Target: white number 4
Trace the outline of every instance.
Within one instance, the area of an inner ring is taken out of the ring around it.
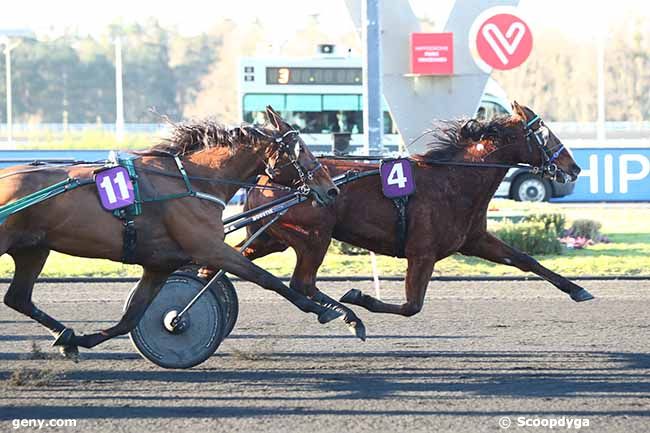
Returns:
[[[398,185],[398,188],[401,189],[405,188],[408,179],[404,175],[404,170],[401,162],[396,164],[394,164],[388,176],[387,181],[388,185]]]

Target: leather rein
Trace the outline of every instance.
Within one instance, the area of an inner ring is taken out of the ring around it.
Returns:
[[[443,166],[452,166],[482,168],[498,168],[507,169],[518,168],[527,170],[535,174],[542,174],[554,180],[557,179],[558,171],[562,171],[554,163],[566,147],[560,142],[555,148],[549,149],[547,140],[544,136],[545,129],[548,130],[540,117],[537,115],[527,122],[522,121],[524,126],[526,142],[531,153],[533,152],[532,143],[536,146],[541,153],[543,161],[541,165],[537,166],[531,164],[519,163],[512,164],[502,163],[478,162],[467,162],[447,160],[439,160],[423,158],[412,159],[412,162]],[[332,156],[325,156],[324,158],[336,160],[354,160],[377,161],[381,160],[381,157],[377,157],[363,156],[359,157],[351,156],[340,157]],[[372,170],[360,172],[353,170],[350,171],[354,173],[367,173],[378,174],[380,170]]]

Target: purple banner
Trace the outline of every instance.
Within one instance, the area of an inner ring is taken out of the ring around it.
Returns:
[[[382,189],[385,196],[389,198],[393,198],[411,195],[415,192],[415,182],[410,161],[405,158],[386,161],[383,161],[380,167],[380,174],[382,185]]]
[[[102,171],[96,174],[96,184],[98,192],[103,208],[110,211],[132,205],[135,201],[135,196],[132,183],[126,169],[122,167],[115,167]]]

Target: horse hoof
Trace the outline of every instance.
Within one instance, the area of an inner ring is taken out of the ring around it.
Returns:
[[[354,335],[362,341],[366,341],[366,332],[365,325],[359,320],[357,321],[347,322],[348,328],[351,332]]]
[[[341,312],[331,309],[323,309],[325,310],[318,314],[318,319],[319,323],[324,324],[325,324],[341,316],[342,314]]]
[[[59,333],[55,340],[52,344],[52,346],[72,346],[71,343],[76,337],[75,333],[74,333],[73,329],[69,328],[65,328],[64,330]]]
[[[74,345],[71,346],[61,346],[60,345],[59,350],[61,354],[64,358],[69,359],[78,364],[80,355],[79,354],[78,346]]]
[[[576,302],[581,302],[590,300],[594,299],[594,296],[584,289],[581,288],[580,290],[574,291],[571,292],[570,297]]]
[[[363,294],[360,290],[356,289],[351,289],[343,295],[340,299],[340,302],[356,304],[361,298]]]

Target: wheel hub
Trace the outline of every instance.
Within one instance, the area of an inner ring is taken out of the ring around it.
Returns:
[[[526,179],[519,187],[519,192],[520,196],[523,200],[530,201],[543,201],[545,194],[546,194],[544,186],[539,180],[535,179]]]
[[[166,330],[171,333],[176,334],[180,334],[186,331],[190,326],[189,319],[185,313],[180,320],[175,323],[175,320],[179,313],[177,310],[173,309],[166,312],[163,316],[163,324]]]

